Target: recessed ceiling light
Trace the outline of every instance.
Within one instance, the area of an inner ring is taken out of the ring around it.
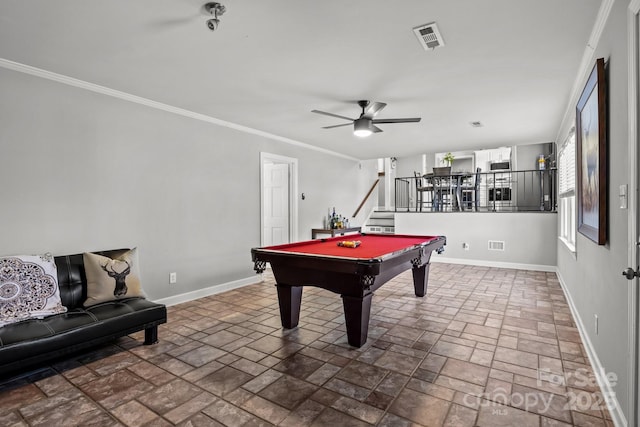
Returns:
[[[482,127],[483,127],[483,124],[479,121],[472,121],[474,122],[470,122],[470,125],[473,127],[477,127],[475,128]]]

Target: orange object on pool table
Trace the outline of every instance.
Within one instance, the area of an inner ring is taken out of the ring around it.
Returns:
[[[356,248],[360,246],[361,242],[362,241],[339,241],[336,246],[352,248]]]
[[[338,246],[337,242],[344,241],[344,237],[339,237],[307,241],[252,249],[252,259],[257,273],[263,272],[268,261],[276,280],[282,325],[286,328],[292,328],[298,326],[303,286],[317,286],[342,295],[348,341],[353,346],[359,347],[366,343],[371,303],[373,292],[389,280],[407,269],[412,268],[415,294],[421,297],[426,294],[430,258],[433,251],[442,252],[446,243],[445,236],[423,236],[380,234],[363,234],[349,235],[349,240],[356,240],[362,243],[354,248]]]

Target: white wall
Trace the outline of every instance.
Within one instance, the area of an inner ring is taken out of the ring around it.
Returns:
[[[515,146],[513,147],[512,158],[512,169],[517,170],[539,170],[538,158],[541,154],[547,157],[552,153],[553,147],[552,148],[553,143],[541,143],[537,144],[531,144]],[[547,169],[549,166],[547,163],[546,165]]]
[[[538,269],[548,271],[555,271],[556,259],[557,219],[555,213],[531,213],[519,212],[515,213],[485,212],[396,213],[395,228],[397,234],[444,235],[448,240],[443,254],[434,256],[434,260],[443,259],[486,265],[501,265],[505,267]],[[505,241],[505,251],[493,251],[488,249],[488,240]],[[463,250],[463,243],[469,244],[469,250]]]
[[[396,167],[396,177],[414,177],[414,172],[422,172],[423,165],[422,159],[422,155],[413,155],[415,156],[399,157],[397,158]]]
[[[621,271],[627,267],[628,211],[619,209],[617,202],[618,186],[629,183],[627,136],[628,130],[627,44],[626,40],[627,22],[626,12],[629,2],[614,2],[607,22],[594,54],[594,58],[605,57],[607,71],[609,120],[608,145],[608,186],[605,190],[609,193],[608,219],[609,223],[607,245],[599,246],[578,233],[576,244],[577,251],[575,255],[569,252],[564,243],[558,242],[558,273],[574,305],[578,323],[585,335],[585,345],[592,351],[597,373],[600,369],[617,376],[617,384],[611,384],[622,414],[627,418],[630,410],[628,403],[629,372],[628,359],[628,335],[629,331],[627,289],[633,284],[621,276]],[[563,126],[568,129],[575,117],[575,105],[568,105],[570,121]],[[598,315],[599,331],[596,335],[594,315]],[[579,87],[584,87],[584,80]]]
[[[0,142],[2,157],[0,196],[0,256],[49,252],[58,255],[122,247],[139,247],[144,289],[151,299],[158,299],[254,277],[249,248],[260,245],[260,198],[259,153],[263,151],[299,159],[299,193],[305,192],[306,200],[299,200],[299,239],[309,239],[311,227],[320,227],[329,206],[350,217],[376,178],[376,162],[358,162],[155,109],[149,107],[13,71],[0,68]],[[371,199],[354,223],[361,223],[377,201]],[[178,284],[168,285],[169,272],[177,272]]]

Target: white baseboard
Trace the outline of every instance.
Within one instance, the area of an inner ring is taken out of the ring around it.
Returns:
[[[263,279],[261,275],[254,276],[225,283],[173,296],[154,301],[154,302],[170,306],[194,300],[200,298],[217,294],[260,282]]]
[[[501,268],[526,270],[550,272],[556,272],[557,266],[530,264],[518,263],[502,262],[482,260],[462,259],[443,257],[436,255],[431,257],[431,261],[435,263],[442,263],[459,264],[477,266]]]
[[[593,368],[595,377],[603,396],[615,426],[626,427],[628,423],[619,403],[617,396],[607,377],[605,368],[600,361],[594,347],[589,338],[584,324],[562,277],[558,270],[556,272],[558,279],[574,319],[579,332],[590,362]]]

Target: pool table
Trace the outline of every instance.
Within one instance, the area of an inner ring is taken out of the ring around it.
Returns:
[[[275,278],[282,325],[286,329],[295,328],[299,321],[303,286],[316,286],[341,295],[343,303],[348,342],[351,346],[360,347],[366,343],[373,292],[395,276],[408,269],[412,268],[415,296],[423,297],[426,293],[431,253],[435,250],[438,254],[443,251],[447,239],[443,236],[422,236],[361,233],[338,237],[306,241],[253,249],[251,251],[256,273],[262,273],[269,262]],[[359,241],[360,245],[354,248],[338,245],[344,241]]]

